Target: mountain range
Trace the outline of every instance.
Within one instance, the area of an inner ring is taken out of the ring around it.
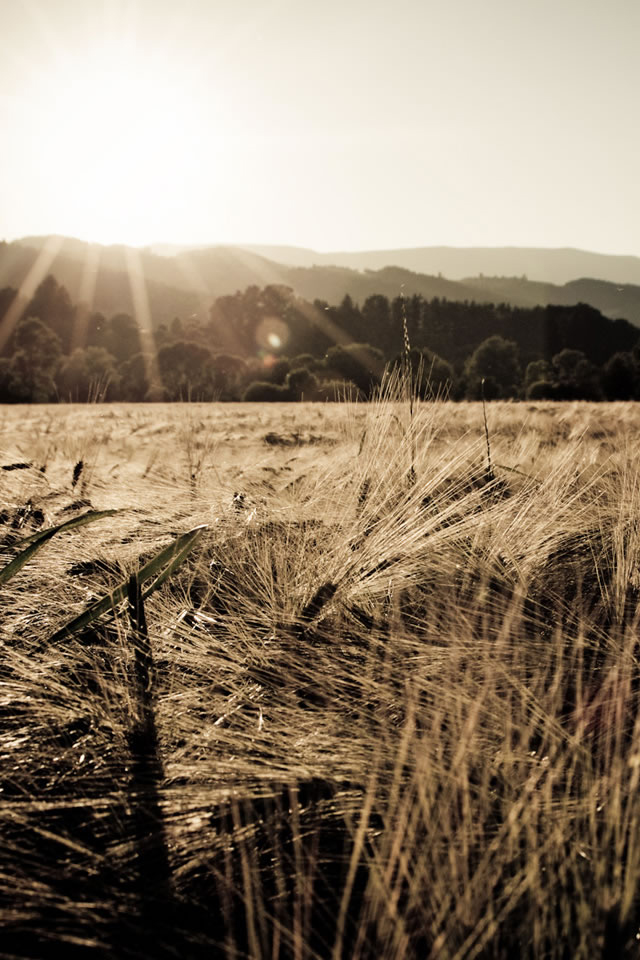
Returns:
[[[485,275],[491,277],[525,277],[530,280],[561,285],[580,278],[587,277],[618,283],[640,284],[640,257],[609,255],[569,248],[556,249],[509,247],[464,248],[443,246],[352,252],[319,253],[305,248],[258,245],[247,245],[246,249],[279,263],[301,267],[324,266],[338,266],[358,270],[378,270],[388,266],[398,266],[413,272],[436,276],[440,274],[452,280],[458,280]]]
[[[25,297],[30,297],[40,281],[49,273],[67,288],[73,302],[86,302],[92,309],[109,316],[119,312],[138,314],[146,301],[153,325],[195,315],[205,318],[214,299],[251,286],[287,285],[305,299],[337,304],[348,294],[359,304],[374,293],[392,297],[420,294],[427,299],[506,303],[518,306],[588,303],[610,318],[625,318],[640,327],[640,258],[606,255],[571,249],[434,247],[353,253],[321,253],[297,247],[247,245],[180,248],[166,243],[142,249],[120,246],[102,246],[67,237],[27,237],[17,241],[0,243],[0,287],[21,288]]]

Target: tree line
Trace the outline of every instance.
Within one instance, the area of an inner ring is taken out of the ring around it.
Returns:
[[[14,330],[5,333],[0,354],[0,402],[192,400],[221,401],[332,400],[346,395],[371,398],[389,366],[409,363],[416,388],[423,397],[446,394],[454,399],[500,398],[640,400],[640,330],[625,320],[610,320],[588,304],[523,308],[502,304],[450,301],[441,298],[369,296],[360,306],[347,295],[338,306],[321,301],[307,302],[285,286],[252,287],[215,300],[207,314],[174,319],[170,324],[158,324],[143,335],[136,320],[128,314],[102,315],[72,303],[66,288],[48,275],[28,303],[21,304]],[[0,289],[0,317],[16,316],[17,290]]]

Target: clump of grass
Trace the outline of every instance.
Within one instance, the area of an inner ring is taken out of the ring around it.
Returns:
[[[204,421],[197,415],[203,405],[187,403],[184,405],[181,437],[187,474],[192,496],[196,495],[197,488],[207,470],[215,472],[215,467],[212,462],[212,458],[217,446],[217,441],[215,436],[207,427]]]

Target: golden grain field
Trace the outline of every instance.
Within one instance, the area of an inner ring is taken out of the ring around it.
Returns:
[[[367,958],[579,958],[636,956],[640,923],[640,728],[637,721],[640,492],[640,419],[633,404],[492,403],[486,408],[488,443],[481,404],[408,403],[394,385],[374,404],[182,404],[4,407],[0,413],[0,564],[6,568],[40,532],[92,511],[117,511],[50,536],[1,586],[2,650],[0,661],[0,912],[2,957]],[[144,603],[146,629],[114,591],[184,534],[202,525],[185,554]],[[105,611],[81,628],[73,620],[108,596]]]

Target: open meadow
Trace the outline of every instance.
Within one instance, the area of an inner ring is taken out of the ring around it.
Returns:
[[[483,404],[410,403],[394,385],[372,404],[166,404],[3,407],[0,411],[0,605],[2,614],[0,672],[0,957],[192,958],[441,960],[636,957],[640,924],[640,738],[637,609],[640,592],[640,416],[634,404],[491,403]],[[91,521],[37,540],[37,534],[86,514]]]

